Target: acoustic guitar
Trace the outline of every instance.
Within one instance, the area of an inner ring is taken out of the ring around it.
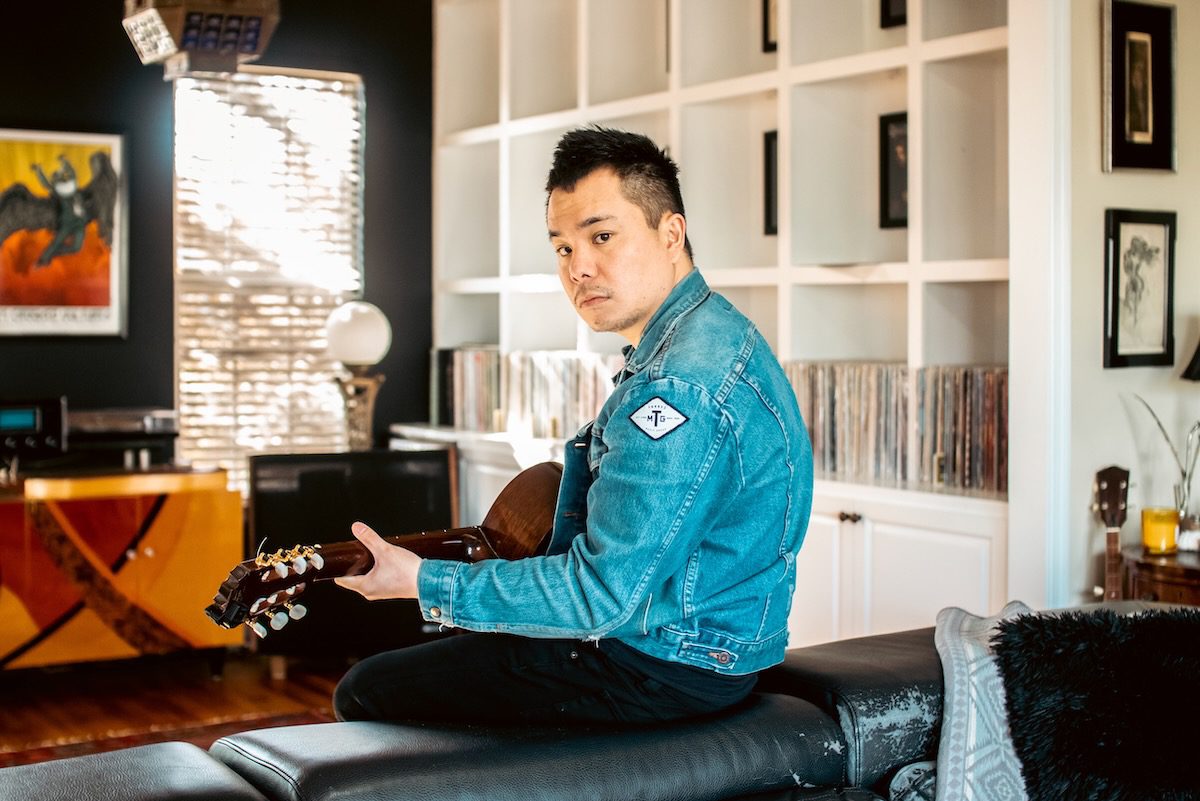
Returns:
[[[245,623],[260,637],[306,615],[306,608],[297,602],[310,582],[368,573],[375,562],[368,549],[356,540],[326,544],[302,545],[268,554],[260,554],[235,566],[204,613],[220,627],[229,628]],[[475,562],[490,558],[517,559],[539,554],[548,546],[563,466],[554,462],[543,462],[520,472],[500,493],[479,526],[383,537],[386,542],[407,548],[423,557]]]
[[[1094,486],[1095,499],[1094,508],[1106,528],[1106,550],[1104,600],[1119,600],[1123,597],[1122,578],[1122,560],[1120,550],[1120,532],[1127,516],[1127,495],[1129,484],[1129,471],[1117,466],[1111,466],[1101,470],[1096,474]]]

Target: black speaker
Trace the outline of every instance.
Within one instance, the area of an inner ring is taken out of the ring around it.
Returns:
[[[325,454],[258,455],[250,458],[249,520],[246,558],[298,545],[352,540],[351,523],[361,520],[384,536],[451,528],[454,505],[454,451],[433,446],[430,450],[372,451]],[[428,640],[440,635],[436,627],[424,623],[414,600],[368,601],[330,581],[310,582],[300,601],[308,610],[306,616],[256,642],[261,653],[300,656],[336,656],[359,657]]]

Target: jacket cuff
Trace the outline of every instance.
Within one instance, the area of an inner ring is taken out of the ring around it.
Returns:
[[[418,602],[421,613],[425,620],[443,625],[453,625],[453,586],[458,570],[462,568],[464,563],[445,560],[423,559],[418,572]]]

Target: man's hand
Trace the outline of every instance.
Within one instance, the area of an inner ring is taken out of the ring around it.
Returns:
[[[374,531],[363,522],[355,522],[351,528],[352,533],[372,554],[375,564],[368,572],[360,576],[339,577],[333,580],[340,586],[357,592],[369,600],[400,598],[416,598],[418,589],[417,578],[422,559],[407,549],[387,543]]]

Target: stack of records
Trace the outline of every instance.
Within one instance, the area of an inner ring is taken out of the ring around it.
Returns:
[[[842,480],[887,483],[901,482],[906,479],[908,372],[904,363],[880,362],[792,362],[783,365],[794,390],[813,445],[814,468],[818,475]]]
[[[1008,370],[1004,367],[962,366],[931,366],[916,371],[918,478],[922,482],[957,488],[1001,492],[1007,492]]]

